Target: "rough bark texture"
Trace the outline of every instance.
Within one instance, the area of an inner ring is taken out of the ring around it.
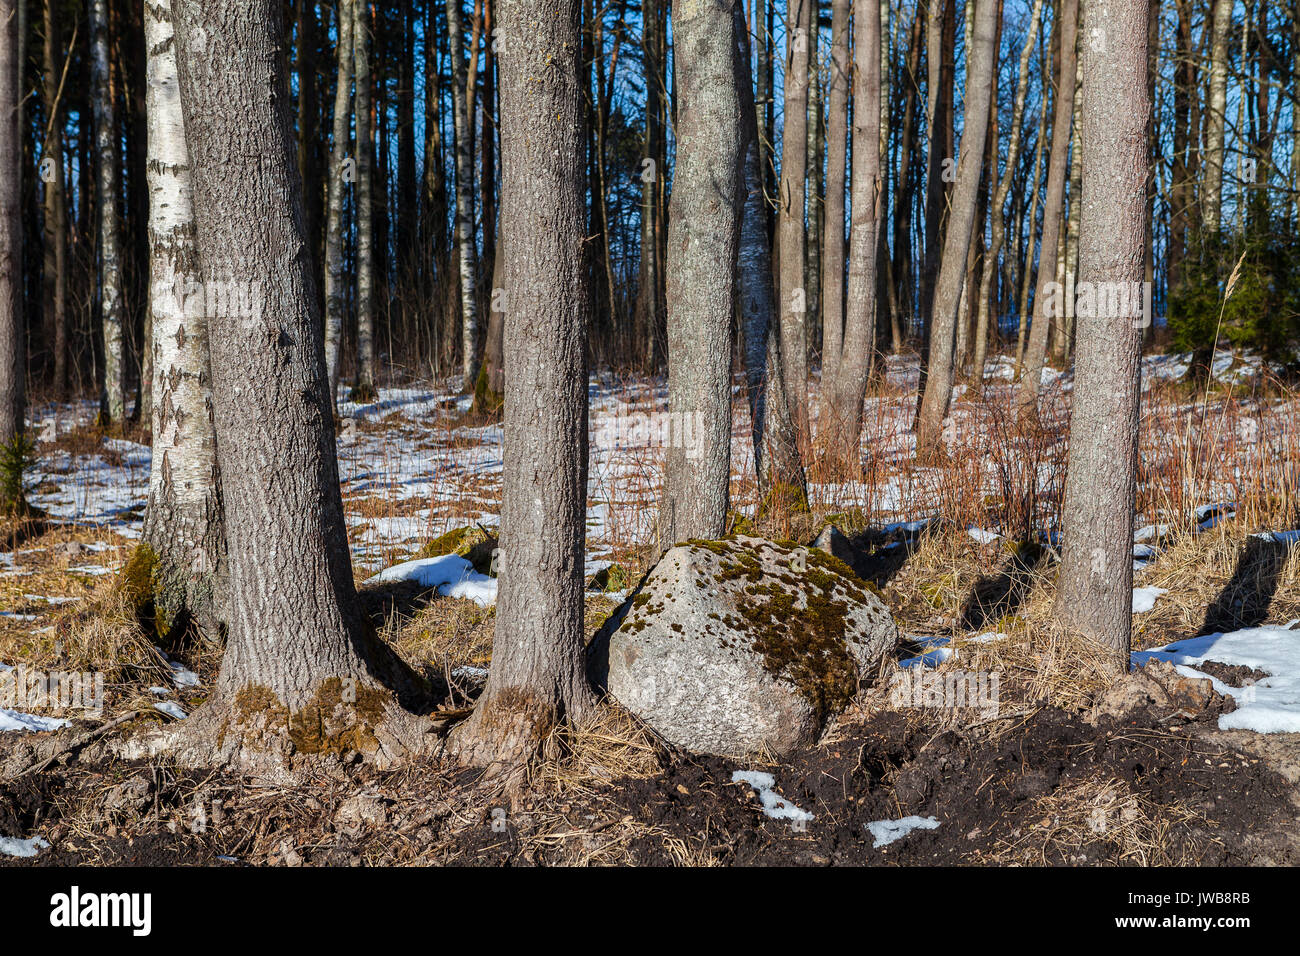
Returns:
[[[993,81],[994,38],[999,0],[981,0],[975,6],[970,69],[965,95],[963,131],[951,211],[932,308],[932,328],[925,390],[917,423],[917,453],[923,456],[937,450],[950,406],[954,366],[955,332],[981,178]]]
[[[848,105],[851,65],[849,57],[850,0],[832,0],[832,39],[828,98],[826,196],[822,264],[822,394],[829,397],[834,394],[834,383],[840,361],[844,332],[845,205]]]
[[[197,242],[204,284],[226,283],[252,307],[233,309],[224,301],[208,311],[214,411],[229,559],[228,639],[213,698],[186,728],[210,759],[231,760],[261,751],[315,754],[352,750],[370,753],[382,764],[415,744],[408,716],[379,685],[397,680],[400,670],[382,650],[357,605],[342,509],[320,313],[304,229],[301,182],[297,175],[283,47],[282,6],[272,0],[174,0],[181,98],[191,161]]]
[[[1114,651],[1116,670],[1127,672],[1131,629],[1132,541],[1137,474],[1141,343],[1141,294],[1128,296],[1129,313],[1103,306],[1100,293],[1093,309],[1080,309],[1079,338],[1062,531],[1064,544],[1056,607],[1058,618]],[[1146,140],[1146,123],[1151,106],[1147,91],[1148,0],[1088,0],[1087,11],[1088,36],[1104,35],[1104,52],[1086,43],[1083,57],[1088,94],[1084,103],[1082,140],[1085,146],[1080,253],[1080,287],[1100,289],[1100,284],[1120,284],[1136,293],[1144,275],[1145,190],[1150,158]]]
[[[502,182],[502,245],[511,255],[505,345],[504,485],[501,527],[501,578],[490,676],[472,716],[453,736],[452,745],[462,759],[473,764],[516,768],[531,755],[558,720],[583,716],[592,699],[585,675],[582,586],[587,447],[586,332],[590,308],[582,242],[585,232],[584,103],[578,63],[581,46],[578,0],[500,0],[498,52],[500,73]]]
[[[776,313],[771,252],[767,226],[768,205],[764,194],[760,139],[750,70],[751,46],[740,3],[735,11],[737,85],[744,124],[743,220],[737,258],[744,364],[760,497],[765,501],[774,501],[774,495],[788,495],[796,501],[807,501],[806,478],[781,372],[780,335],[772,334]]]
[[[120,423],[124,416],[125,402],[123,338],[124,307],[118,207],[119,201],[117,128],[115,122],[110,80],[108,0],[90,0],[89,7],[91,31],[91,79],[96,171],[96,203],[98,219],[100,310],[104,367],[101,413],[107,422]]]
[[[659,532],[661,551],[686,538],[719,538],[724,531],[730,474],[731,321],[742,213],[740,184],[743,145],[731,0],[679,0],[673,7],[676,73],[679,84],[677,122],[678,152],[669,219],[667,286],[670,421],[682,423],[681,435],[674,431],[667,452],[667,477]]]
[[[1036,413],[1038,396],[1052,318],[1047,312],[1051,297],[1043,291],[1048,284],[1056,281],[1057,253],[1060,232],[1076,82],[1076,44],[1078,20],[1078,0],[1063,0],[1059,35],[1060,47],[1059,66],[1043,217],[1033,314],[1019,388],[1018,401],[1023,411]]]
[[[22,263],[21,227],[21,175],[22,153],[19,119],[21,115],[19,75],[17,5],[13,0],[0,0],[0,111],[0,204],[0,444],[9,450],[23,437],[25,408],[24,361],[25,344],[21,289]],[[22,504],[20,475],[4,475],[7,488],[0,509],[10,512]]]
[[[344,198],[350,184],[355,177],[355,158],[349,156],[351,130],[352,44],[355,0],[339,0],[337,24],[337,74],[333,121],[326,220],[324,285],[326,314],[325,343],[331,402],[338,400],[339,368],[346,308],[346,280],[343,251],[344,239]]]
[[[158,620],[167,630],[183,632],[191,620],[212,639],[220,639],[218,600],[224,596],[224,533],[218,481],[204,294],[195,239],[191,175],[178,86],[171,8],[166,4],[147,2],[143,8],[147,53],[146,106],[148,121],[147,173],[149,192],[150,305],[153,361],[152,417],[153,453],[143,538],[155,555],[154,598]]]
[[[471,133],[467,89],[467,72],[463,43],[461,0],[446,0],[449,40],[451,48],[453,110],[455,134],[456,211],[455,217],[461,301],[462,372],[466,388],[472,388],[481,358],[480,351],[476,289],[477,264],[473,225],[473,177]]]
[[[807,157],[807,112],[809,77],[809,50],[812,44],[811,11],[814,0],[789,0],[786,17],[787,49],[784,95],[784,126],[778,202],[778,230],[780,328],[783,374],[801,449],[807,454],[811,441],[807,398],[808,368],[807,292],[805,285],[806,234],[805,217]]]
[[[881,197],[879,140],[881,64],[880,57],[880,8],[876,2],[868,2],[856,11],[854,25],[854,93],[851,225],[847,306],[843,353],[836,378],[828,444],[831,453],[849,469],[858,465],[863,401],[876,344],[877,286],[877,246],[879,234]]]

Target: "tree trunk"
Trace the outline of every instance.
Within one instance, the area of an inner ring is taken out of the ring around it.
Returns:
[[[664,183],[667,172],[665,133],[666,84],[664,75],[667,55],[664,0],[643,0],[643,57],[646,100],[644,153],[639,176],[641,199],[640,263],[635,326],[634,362],[643,370],[650,371],[656,367],[665,312],[665,281],[663,273],[664,225]]]
[[[584,672],[583,569],[587,447],[586,329],[591,310],[585,268],[584,95],[579,73],[580,33],[579,0],[501,0],[499,42],[502,172],[502,244],[511,254],[505,354],[504,486],[501,525],[501,578],[491,672],[472,716],[453,736],[452,745],[462,759],[472,764],[516,768],[533,753],[558,720],[583,717],[592,700]]]
[[[67,204],[63,150],[63,132],[62,111],[59,106],[59,92],[62,68],[59,46],[61,38],[55,0],[45,0],[43,6],[44,26],[43,59],[43,90],[47,127],[42,143],[41,178],[44,184],[43,207],[43,299],[45,339],[52,352],[52,389],[55,400],[64,398],[67,386],[68,284],[67,248],[68,242]]]
[[[1225,123],[1227,88],[1228,54],[1232,24],[1233,0],[1213,0],[1213,16],[1208,113],[1208,129],[1205,153],[1205,178],[1202,196],[1202,211],[1205,227],[1212,231],[1219,229],[1222,197],[1222,184],[1225,147]],[[1293,166],[1300,157],[1293,157]]]
[[[982,173],[990,103],[993,84],[994,37],[999,0],[979,0],[975,7],[970,74],[966,88],[962,140],[952,204],[932,310],[932,326],[926,383],[916,427],[918,456],[926,457],[939,449],[944,422],[948,416],[952,389],[956,324]]]
[[[356,167],[357,186],[356,195],[357,239],[356,255],[357,283],[357,388],[353,396],[354,401],[366,402],[376,399],[376,298],[375,287],[378,279],[376,261],[374,182],[375,156],[374,116],[383,114],[372,110],[372,78],[370,66],[370,8],[368,0],[351,0],[354,17],[352,40],[355,78],[355,103],[357,160]]]
[[[22,244],[21,171],[23,160],[20,119],[22,114],[17,6],[14,0],[0,0],[0,108],[5,119],[0,124],[0,211],[0,445],[6,457],[5,473],[0,476],[0,512],[11,514],[24,508],[20,446],[24,441],[25,397],[24,366],[25,344],[22,286]]]
[[[467,75],[461,21],[461,0],[446,0],[449,40],[451,48],[453,109],[455,134],[456,202],[455,228],[458,254],[461,306],[462,373],[465,388],[472,390],[480,361],[476,287],[477,266],[473,222],[473,177],[471,131],[468,107]]]
[[[812,7],[815,0],[789,0],[786,17],[788,42],[784,95],[784,129],[779,194],[779,294],[781,313],[780,333],[784,380],[802,452],[809,453],[811,438],[807,398],[808,368],[807,294],[805,284],[806,234],[805,219],[805,184],[807,168],[807,118]]]
[[[745,139],[743,197],[743,221],[737,257],[738,267],[746,379],[760,498],[769,506],[783,499],[787,502],[807,502],[806,479],[781,371],[780,336],[772,333],[776,315],[771,251],[767,228],[769,207],[765,196],[758,123],[750,71],[750,42],[741,4],[736,4],[734,17],[737,42],[737,80]]]
[[[992,227],[991,243],[984,257],[979,287],[977,333],[973,366],[976,387],[982,390],[984,366],[987,356],[991,322],[991,299],[998,261],[1006,236],[1006,221],[1003,210],[1012,185],[1020,152],[1025,103],[1027,97],[1029,60],[1036,42],[1041,21],[1043,0],[1035,0],[1030,16],[1029,30],[1019,59],[1017,84],[1013,109],[1013,116],[1005,168],[996,190],[991,207]],[[1034,179],[1030,187],[1036,197],[1037,187],[1037,160]],[[996,176],[996,151],[989,172],[990,177]]]
[[[859,442],[862,424],[862,407],[876,342],[877,245],[880,221],[880,162],[879,135],[881,83],[880,38],[881,25],[879,4],[869,0],[857,9],[854,20],[854,77],[853,150],[850,248],[847,305],[843,354],[838,372],[831,420],[829,450],[845,468],[854,469],[860,464]]]
[[[841,357],[845,317],[844,283],[845,261],[845,186],[847,159],[847,134],[849,89],[851,66],[849,56],[850,0],[833,0],[830,81],[828,95],[826,191],[822,267],[822,383],[823,407],[829,408],[835,391],[835,380]]]
[[[1019,379],[1024,358],[1029,322],[1031,283],[1034,272],[1034,235],[1036,231],[1041,178],[1042,157],[1045,147],[1049,106],[1047,100],[1050,96],[1050,89],[1044,87],[1044,101],[1040,107],[1040,116],[1034,162],[1030,182],[1030,201],[1022,230],[1028,235],[1023,257],[1022,279],[1017,311],[1019,318],[1014,376]]]
[[[678,149],[669,220],[667,284],[670,422],[681,423],[680,435],[674,426],[667,451],[667,472],[659,539],[660,551],[688,538],[717,539],[724,533],[729,496],[731,408],[731,323],[742,217],[741,166],[744,147],[736,66],[737,48],[733,28],[733,0],[678,0],[673,7],[675,66],[679,85],[677,123]]]
[[[331,403],[337,402],[343,334],[347,302],[346,279],[344,257],[344,206],[349,184],[355,180],[356,159],[349,156],[351,129],[352,42],[355,17],[353,8],[358,0],[339,0],[337,30],[337,75],[330,159],[324,282],[326,312],[325,345]]]
[[[154,599],[156,615],[163,631],[183,635],[191,622],[213,640],[221,640],[219,600],[225,596],[223,583],[225,544],[215,448],[205,295],[196,246],[191,175],[177,79],[172,12],[168,5],[145,3],[144,22],[147,57],[146,111],[148,120],[148,156],[151,342],[153,380],[151,418],[153,453],[143,539],[154,551]],[[215,286],[213,299],[232,290]]]
[[[124,417],[125,405],[123,324],[125,319],[118,211],[119,197],[118,174],[118,130],[115,123],[110,78],[107,0],[89,0],[91,32],[91,77],[96,163],[96,205],[98,213],[99,277],[101,332],[104,368],[101,396],[101,417],[104,423],[120,425]]]
[[[1085,44],[1083,56],[1087,94],[1083,114],[1083,200],[1080,248],[1080,282],[1094,289],[1122,289],[1117,302],[1130,308],[1104,308],[1098,293],[1096,308],[1078,316],[1080,329],[1062,530],[1064,546],[1055,613],[1073,628],[1112,650],[1117,673],[1128,672],[1131,627],[1132,545],[1138,459],[1142,298],[1140,292],[1144,269],[1145,193],[1149,159],[1145,130],[1151,105],[1147,95],[1148,0],[1087,0],[1086,13],[1089,36],[1105,35],[1104,53]]]
[[[197,244],[205,288],[225,288],[208,314],[214,416],[228,549],[227,643],[219,676],[210,701],[184,724],[183,755],[187,760],[236,764],[282,774],[288,756],[364,752],[383,766],[419,743],[418,724],[381,685],[409,685],[409,675],[375,636],[357,603],[343,514],[319,308],[305,239],[301,184],[294,162],[281,4],[272,0],[174,0],[178,72],[192,171]]]
[[[1017,400],[1023,413],[1035,413],[1052,320],[1051,307],[1055,304],[1047,286],[1056,281],[1057,259],[1076,83],[1076,52],[1078,0],[1062,0],[1059,38],[1059,64],[1048,169],[1032,320]]]

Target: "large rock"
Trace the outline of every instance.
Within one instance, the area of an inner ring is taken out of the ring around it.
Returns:
[[[598,640],[596,670],[616,699],[673,744],[698,752],[734,757],[764,751],[780,756],[815,740],[826,719],[844,710],[863,680],[871,680],[899,641],[896,626],[887,608],[842,562],[819,550],[780,545],[759,538],[739,537],[722,541],[691,541],[667,551],[621,616],[613,619]]]

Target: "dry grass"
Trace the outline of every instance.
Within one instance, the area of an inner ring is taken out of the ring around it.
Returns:
[[[1195,865],[1202,854],[1200,829],[1207,821],[1179,802],[1156,803],[1132,790],[1124,781],[1096,776],[1038,798],[1026,817],[1029,822],[996,845],[992,854],[982,854],[976,862],[984,864],[1039,866],[1063,863],[1095,865],[1099,860],[1111,859],[1122,865],[1157,866]]]

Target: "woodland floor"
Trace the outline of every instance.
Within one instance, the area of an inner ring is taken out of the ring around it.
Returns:
[[[190,713],[206,699],[221,649],[199,640],[161,649],[148,640],[115,584],[139,534],[149,470],[149,446],[93,430],[89,403],[36,407],[32,418],[44,426],[29,498],[47,517],[8,526],[0,543],[0,665],[106,674],[104,714],[38,733],[0,731],[0,836],[45,839],[50,845],[29,859],[0,855],[0,865],[117,864],[213,865],[508,864],[1288,864],[1300,863],[1300,734],[1220,729],[1220,710],[1147,709],[1088,721],[1104,683],[1090,653],[1050,624],[1055,568],[1051,545],[1063,474],[1063,431],[1050,415],[1032,434],[1016,429],[999,409],[1009,395],[1005,361],[993,361],[983,395],[958,394],[945,465],[923,468],[911,463],[915,363],[898,362],[868,401],[863,475],[811,475],[809,512],[765,517],[765,535],[808,540],[829,517],[853,537],[863,556],[855,570],[878,586],[906,639],[899,655],[943,672],[957,668],[1001,674],[999,713],[903,707],[878,680],[814,747],[781,762],[698,757],[668,747],[611,701],[592,723],[555,737],[518,798],[436,757],[392,772],[344,766],[288,789],[226,774],[179,771],[165,760],[116,762],[96,740],[38,772],[21,772],[81,732],[133,710],[142,714],[113,735],[171,720],[158,703]],[[1185,358],[1149,358],[1135,587],[1148,591],[1154,606],[1134,617],[1137,649],[1158,648],[1212,632],[1300,625],[1300,550],[1286,533],[1299,526],[1300,400],[1246,356],[1231,356],[1207,386],[1186,381]],[[500,427],[468,418],[467,401],[444,387],[385,389],[378,404],[341,408],[340,464],[357,580],[381,635],[444,692],[449,710],[472,703],[489,663],[495,607],[412,584],[366,584],[375,572],[411,558],[449,529],[476,524],[493,531],[500,500]],[[635,414],[663,408],[662,382],[593,381],[587,571],[619,566],[587,599],[589,633],[615,609],[645,569],[664,453]],[[780,795],[814,816],[805,826],[766,817],[753,788],[731,777],[736,770],[769,772]],[[753,514],[754,491],[743,396],[737,394],[733,492],[740,521]],[[933,816],[940,825],[877,848],[867,822]],[[1259,675],[1205,663],[1202,669],[1235,689]],[[1068,401],[1069,378],[1049,373],[1057,401]]]

